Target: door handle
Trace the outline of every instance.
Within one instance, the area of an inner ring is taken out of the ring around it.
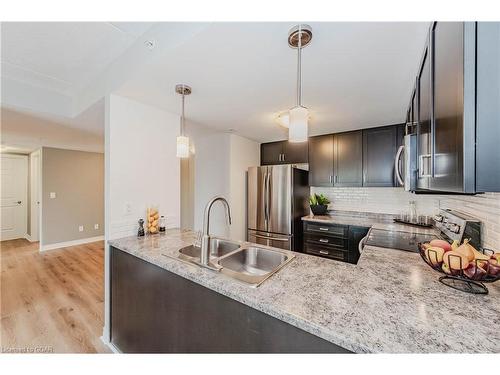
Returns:
[[[401,145],[398,150],[396,154],[394,167],[395,169],[396,177],[400,185],[404,186],[404,182],[402,176],[400,168],[400,162],[402,153],[404,149],[404,147],[405,146]]]
[[[264,239],[272,241],[276,241],[287,242],[290,240],[288,238],[284,238],[268,237],[256,234],[253,234],[253,236],[257,238]]]
[[[15,203],[20,204],[22,203],[22,201],[18,201]]]

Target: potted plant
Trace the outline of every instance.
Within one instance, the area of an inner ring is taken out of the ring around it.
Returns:
[[[327,214],[328,204],[330,203],[329,199],[322,194],[312,194],[309,199],[310,206],[311,210],[314,215],[323,215]]]

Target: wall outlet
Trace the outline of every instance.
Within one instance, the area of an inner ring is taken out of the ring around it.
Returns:
[[[79,227],[79,232],[83,232],[84,231],[84,227],[85,226],[81,225]]]
[[[94,224],[94,229],[97,230],[99,229],[99,224],[95,223],[97,224]]]
[[[49,196],[51,200],[52,199],[55,199],[56,197],[56,193],[54,192],[50,192]]]

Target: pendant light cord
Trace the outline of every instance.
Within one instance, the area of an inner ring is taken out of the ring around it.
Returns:
[[[297,94],[296,103],[297,107],[301,106],[302,89],[301,80],[301,53],[302,43],[301,45],[302,38],[302,34],[301,27],[299,24],[298,37],[299,38],[298,42],[297,51],[298,49],[297,58]]]
[[[185,127],[184,112],[185,100],[184,87],[182,87],[182,107],[181,124],[181,136],[184,136],[185,131]]]

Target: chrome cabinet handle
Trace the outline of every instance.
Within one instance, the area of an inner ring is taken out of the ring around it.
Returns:
[[[330,242],[326,239],[319,239],[319,242],[326,243]]]
[[[329,229],[330,228],[320,227],[319,230],[324,231],[328,231]]]
[[[320,250],[319,253],[324,255],[328,255],[330,253],[327,251]]]

